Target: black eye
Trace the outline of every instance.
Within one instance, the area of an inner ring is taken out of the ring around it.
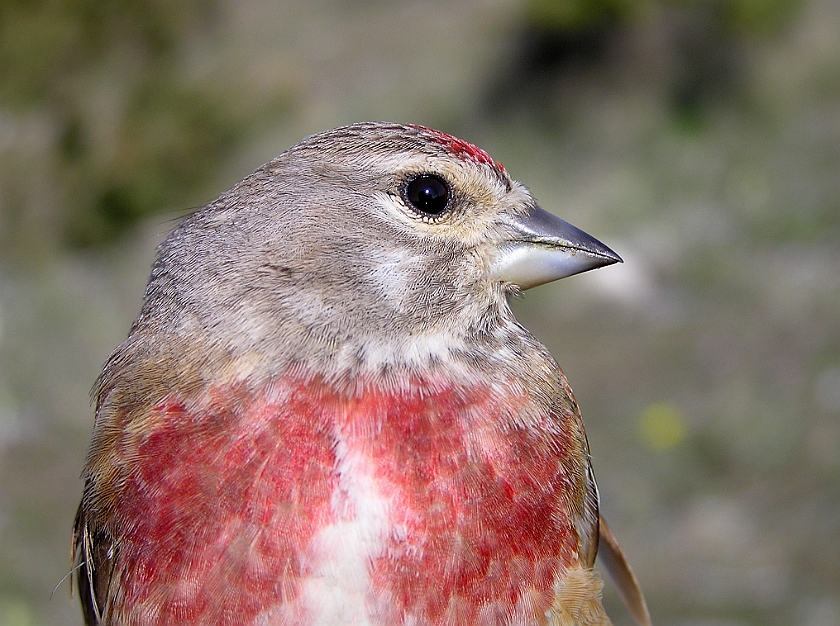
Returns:
[[[447,207],[449,203],[450,193],[448,185],[438,177],[427,175],[421,175],[411,180],[405,187],[405,197],[413,207],[422,213],[435,216],[441,214]]]

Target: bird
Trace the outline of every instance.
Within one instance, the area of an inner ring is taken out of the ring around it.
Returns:
[[[599,510],[599,498],[580,410],[567,380],[550,352],[514,318],[509,301],[528,288],[622,261],[608,246],[547,211],[485,151],[461,139],[423,126],[367,121],[316,134],[294,145],[181,222],[158,248],[140,313],[126,338],[108,358],[94,388],[95,417],[73,534],[73,559],[85,623],[89,626],[284,625],[500,625],[590,626],[611,624],[601,601],[603,582],[593,566],[600,543],[602,560],[637,622],[651,623],[639,584]]]

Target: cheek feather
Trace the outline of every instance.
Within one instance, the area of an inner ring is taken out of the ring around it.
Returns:
[[[137,449],[121,451],[138,462],[128,469],[119,498],[123,504],[116,521],[124,580],[112,611],[127,618],[143,615],[144,624],[234,623],[249,624],[273,620],[312,624],[367,623],[478,623],[495,606],[522,613],[522,624],[546,615],[554,599],[553,584],[562,571],[577,565],[578,536],[569,515],[571,486],[580,478],[567,475],[563,459],[579,453],[579,442],[555,433],[558,416],[542,415],[531,419],[529,429],[516,425],[522,412],[534,413],[526,395],[503,395],[486,387],[453,385],[440,381],[414,381],[401,392],[370,386],[350,398],[318,379],[284,378],[260,392],[236,384],[206,392],[204,400],[187,405],[173,398],[155,408],[155,426],[143,439],[126,442]],[[223,589],[203,584],[222,580]]]
[[[404,248],[398,248],[394,250],[378,250],[372,255],[371,268],[365,279],[369,280],[378,298],[397,301],[397,303],[405,298],[410,291],[413,284],[422,273],[425,259],[419,255],[412,255],[410,251]]]

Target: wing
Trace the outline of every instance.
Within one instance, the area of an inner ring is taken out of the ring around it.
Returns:
[[[651,620],[640,585],[616,539],[603,517],[599,517],[599,540],[598,559],[604,567],[615,585],[620,596],[637,623],[641,626],[651,626]]]
[[[73,560],[75,567],[77,583],[86,626],[98,626],[106,623],[107,610],[113,581],[117,550],[116,543],[107,530],[92,528],[87,517],[84,500],[79,508],[74,522],[73,545]]]

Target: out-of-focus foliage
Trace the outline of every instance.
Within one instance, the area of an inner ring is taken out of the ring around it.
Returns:
[[[215,83],[212,76],[190,75],[184,60],[190,57],[189,46],[211,39],[219,19],[214,0],[9,0],[0,4],[0,144],[8,149],[0,151],[0,245],[6,251],[46,252],[55,247],[75,247],[108,242],[142,217],[191,201],[214,175],[228,153],[242,139],[254,112],[246,103],[228,96],[228,87]]]
[[[701,12],[714,14],[722,27],[745,34],[765,33],[783,27],[791,18],[802,0],[530,0],[527,4],[527,18],[533,24],[543,27],[566,30],[579,30],[618,21],[650,19],[650,15],[665,10],[674,10],[685,13]]]
[[[151,71],[152,66],[165,64],[174,49],[181,45],[190,32],[207,24],[211,18],[212,6],[207,0],[161,0],[150,2],[131,0],[6,0],[0,7],[0,95],[5,103],[21,106],[44,103],[58,103],[72,97],[73,83],[83,73],[89,73],[112,56],[128,53],[135,59],[141,73]]]
[[[644,81],[650,89],[661,91],[678,121],[688,127],[698,124],[709,105],[722,98],[737,96],[749,80],[743,68],[745,47],[779,34],[797,13],[802,0],[530,0],[517,37],[517,46],[496,71],[487,102],[491,114],[516,108],[528,111],[532,118],[555,125],[565,112],[563,103],[586,75],[596,74],[620,83],[629,79]],[[649,38],[650,49],[643,52],[638,40]],[[626,59],[628,51],[636,58]]]

